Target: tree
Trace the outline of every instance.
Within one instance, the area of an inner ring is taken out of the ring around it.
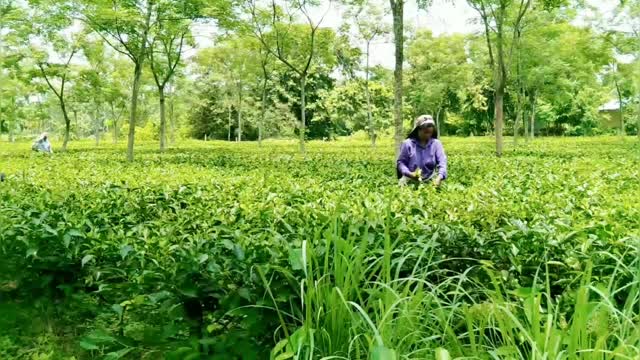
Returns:
[[[376,129],[373,122],[372,113],[371,95],[369,86],[370,76],[370,50],[372,42],[377,38],[387,35],[391,30],[384,20],[384,14],[380,7],[373,3],[365,3],[365,4],[353,6],[346,13],[345,19],[353,19],[354,24],[358,33],[359,40],[364,42],[365,46],[365,93],[367,104],[367,115],[368,131],[371,141],[372,147],[376,146]]]
[[[14,135],[19,123],[20,101],[18,100],[21,96],[28,95],[27,89],[31,80],[25,69],[24,63],[25,55],[24,46],[25,38],[30,30],[21,19],[27,18],[23,8],[19,6],[17,2],[10,0],[0,0],[0,85],[0,129],[0,133],[8,132],[10,142],[14,142]]]
[[[405,0],[390,0],[390,6],[393,18],[393,30],[395,49],[394,89],[395,96],[394,103],[395,137],[396,155],[399,154],[401,144],[404,137],[403,112],[403,76],[404,54],[404,10]],[[425,9],[431,4],[431,0],[417,0],[419,8]]]
[[[70,84],[70,75],[73,66],[72,61],[77,54],[81,51],[81,47],[84,40],[84,34],[80,31],[73,32],[71,28],[72,23],[66,13],[68,9],[65,3],[52,3],[32,1],[32,18],[33,24],[31,36],[33,40],[46,45],[38,46],[32,45],[31,52],[31,58],[38,70],[38,76],[44,79],[48,87],[58,100],[65,126],[64,139],[62,150],[66,150],[70,135],[70,127],[71,121],[68,113],[65,92]]]
[[[243,131],[243,100],[247,85],[256,74],[255,53],[251,50],[255,48],[251,44],[251,39],[243,37],[222,40],[218,46],[201,51],[198,56],[197,61],[201,66],[212,70],[215,76],[223,88],[235,98],[235,107],[237,119],[236,136],[236,141],[242,141]]]
[[[160,1],[155,8],[157,20],[152,28],[151,43],[149,53],[150,61],[149,63],[158,92],[160,111],[160,151],[164,151],[166,146],[166,88],[172,79],[182,59],[183,49],[186,41],[190,39],[190,20],[199,17],[197,10],[189,6],[191,2],[187,1]]]
[[[325,93],[323,97],[323,106],[327,111],[332,122],[338,127],[343,127],[347,129],[350,134],[356,131],[366,130],[369,135],[371,127],[380,128],[385,128],[392,125],[393,107],[393,90],[390,86],[386,86],[379,82],[370,81],[368,85],[361,79],[354,79],[346,82]],[[367,85],[369,89],[368,95],[364,90]]]
[[[279,6],[276,0],[271,0],[271,5],[269,9],[262,9],[258,7],[256,0],[249,0],[249,7],[252,23],[250,27],[253,34],[262,44],[265,50],[274,56],[287,67],[298,75],[301,98],[301,107],[299,129],[300,149],[301,153],[305,153],[306,111],[306,82],[318,53],[317,43],[318,35],[322,33],[318,31],[331,5],[331,0],[329,0],[329,7],[317,23],[311,18],[310,7],[314,4],[308,0],[294,0]],[[304,18],[306,23],[304,26],[295,23],[300,16]]]
[[[267,50],[262,47],[259,47],[260,69],[261,67],[262,73],[261,71],[262,76],[261,80],[262,86],[261,88],[262,92],[261,111],[260,120],[258,127],[258,140],[259,146],[262,146],[263,134],[264,125],[267,108],[267,101],[268,91],[267,87],[270,79],[270,72],[271,54]]]
[[[410,68],[408,75],[409,80],[408,93],[409,101],[419,113],[429,113],[434,115],[439,132],[444,129],[443,120],[448,109],[458,107],[463,97],[463,92],[469,87],[473,85],[473,76],[471,64],[467,61],[466,40],[463,35],[445,35],[435,38],[430,31],[421,31],[416,34],[415,38],[410,41],[407,51],[407,57]]]
[[[131,163],[134,158],[135,127],[138,121],[138,101],[144,65],[149,56],[149,49],[151,30],[156,24],[158,19],[153,16],[156,3],[152,0],[75,0],[76,4],[75,11],[81,19],[100,35],[111,48],[129,58],[134,65],[131,95],[127,158]]]
[[[521,31],[524,17],[531,7],[533,0],[468,0],[469,4],[479,13],[485,29],[485,34],[489,56],[490,66],[493,71],[495,119],[496,155],[502,156],[503,148],[504,106],[504,99],[508,78],[509,68],[518,35]]]

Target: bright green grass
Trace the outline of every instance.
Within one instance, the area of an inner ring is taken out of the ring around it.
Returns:
[[[135,163],[126,164],[124,144],[95,147],[91,142],[71,143],[69,151],[49,157],[31,153],[28,144],[0,144],[0,171],[8,174],[8,181],[0,185],[0,251],[5,260],[1,266],[0,298],[19,315],[55,312],[56,321],[24,331],[1,322],[11,356],[29,358],[23,349],[40,347],[56,356],[145,358],[184,357],[198,351],[212,358],[258,358],[273,357],[377,359],[486,358],[513,359],[632,359],[640,356],[640,292],[640,147],[635,138],[550,138],[509,147],[502,158],[494,157],[492,138],[442,139],[449,157],[450,178],[439,192],[428,186],[417,190],[396,186],[393,147],[387,142],[372,150],[365,141],[310,142],[306,156],[298,155],[296,142],[270,141],[260,148],[254,143],[182,142],[161,155],[153,142],[137,145]],[[202,317],[205,340],[200,346],[189,341],[197,331],[181,310],[182,303],[212,298],[221,300]],[[50,348],[21,333],[33,332],[68,345]],[[68,326],[76,324],[79,330],[70,333]]]

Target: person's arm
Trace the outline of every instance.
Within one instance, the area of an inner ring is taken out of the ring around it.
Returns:
[[[401,174],[404,176],[412,178],[415,177],[409,169],[407,165],[409,162],[409,152],[408,145],[404,143],[401,146],[400,154],[397,161],[397,167]]]
[[[439,184],[441,181],[446,179],[448,175],[447,170],[447,157],[442,144],[439,140],[436,144],[436,150],[435,154],[436,156],[436,161],[438,168],[439,173],[436,179],[436,184]]]

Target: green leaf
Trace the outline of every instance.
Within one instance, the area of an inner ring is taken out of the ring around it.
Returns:
[[[82,340],[81,342],[80,340],[80,347],[81,347],[86,350],[98,350],[99,348],[98,346],[86,340]]]
[[[302,250],[301,248],[297,248],[295,249],[289,249],[289,262],[292,269],[293,270],[303,270],[304,267]]]
[[[127,257],[127,256],[133,249],[133,247],[129,245],[125,245],[121,247],[120,251],[120,255],[123,260]]]
[[[83,267],[89,262],[94,259],[94,255],[86,255],[82,258],[81,262],[81,266]]]
[[[396,350],[390,349],[382,345],[378,345],[373,348],[371,352],[370,359],[371,360],[397,360],[397,355],[395,351]]]
[[[295,353],[291,351],[287,351],[278,355],[273,359],[276,360],[285,360],[293,358],[295,355]]]
[[[107,353],[104,359],[107,360],[117,360],[122,358],[135,349],[132,348],[126,348],[115,352]]]
[[[435,359],[438,360],[450,360],[451,358],[450,354],[449,353],[446,349],[442,348],[437,348],[435,352]]]
[[[24,255],[28,258],[31,257],[35,257],[38,251],[38,249],[31,248],[26,251],[26,255]]]

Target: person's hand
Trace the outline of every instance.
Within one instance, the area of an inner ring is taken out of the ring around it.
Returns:
[[[410,177],[414,180],[421,181],[422,179],[422,172],[420,168],[417,169],[417,170],[412,173]]]
[[[441,176],[437,176],[434,180],[433,182],[434,186],[439,187],[441,185],[442,181],[442,180]]]

